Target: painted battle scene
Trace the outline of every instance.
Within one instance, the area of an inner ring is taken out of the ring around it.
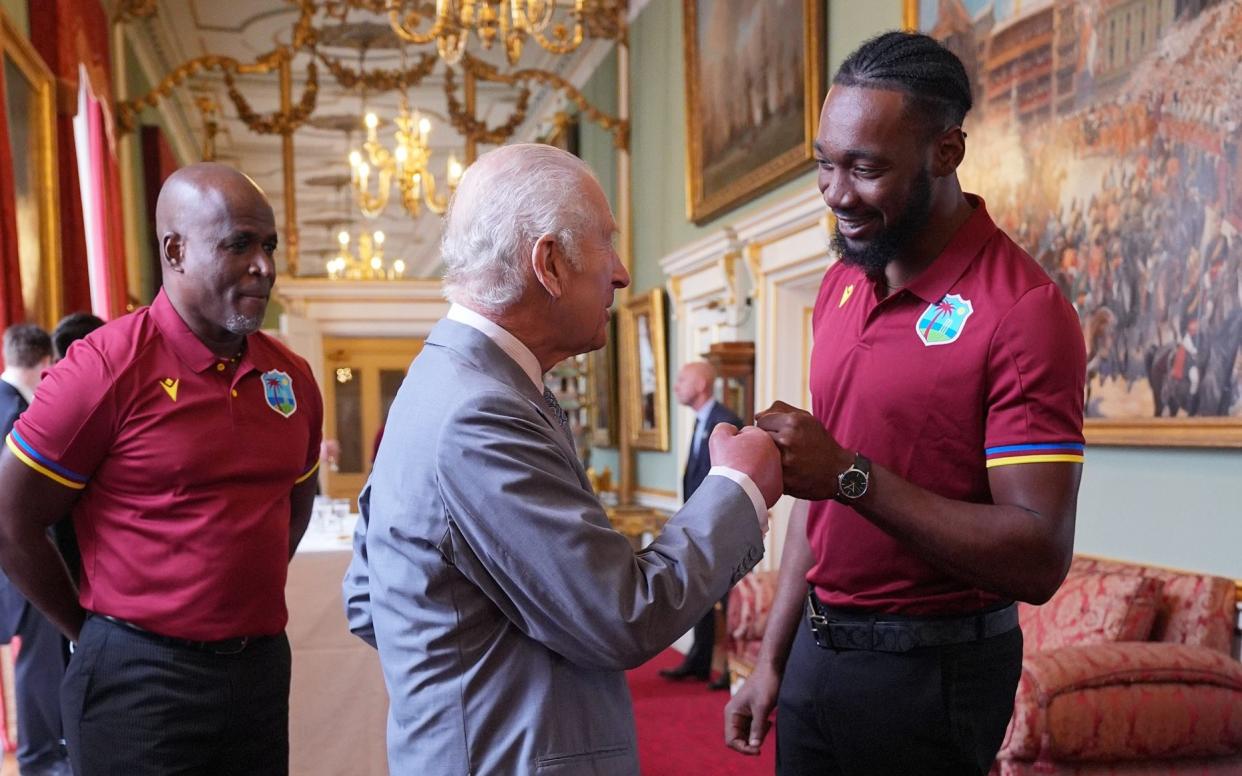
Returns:
[[[918,11],[919,28],[946,42],[965,62],[975,88],[975,109],[967,120],[967,159],[961,174],[965,189],[982,194],[995,221],[1039,261],[1077,309],[1088,350],[1088,417],[1103,419],[1167,417],[1242,417],[1242,134],[1242,0],[1195,2],[1191,0],[996,0],[921,0]]]

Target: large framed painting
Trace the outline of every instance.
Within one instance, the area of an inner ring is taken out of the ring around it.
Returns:
[[[692,222],[702,223],[797,175],[811,164],[818,115],[825,93],[825,28],[823,0],[766,0],[752,3],[735,0],[683,0],[687,145],[687,213]]]
[[[1161,0],[1001,3],[978,0],[905,0],[906,23],[943,41],[963,60],[973,85],[975,107],[967,119],[970,140],[960,176],[965,189],[982,195],[997,223],[1039,261],[1077,310],[1088,352],[1087,437],[1094,444],[1242,447],[1242,106],[1242,82],[1235,74],[1242,37],[1242,0],[1203,2]]]
[[[4,84],[4,102],[13,168],[0,173],[12,176],[17,229],[16,239],[25,319],[51,330],[61,316],[61,285],[55,127],[55,79],[32,45],[4,14],[0,12],[0,69]]]
[[[622,309],[620,347],[623,398],[621,410],[627,414],[625,425],[630,443],[636,449],[667,451],[669,447],[669,413],[665,302],[663,290],[659,288],[629,301]]]
[[[587,354],[587,438],[592,446],[604,448],[613,447],[617,445],[617,409],[615,328],[611,322],[605,347]]]

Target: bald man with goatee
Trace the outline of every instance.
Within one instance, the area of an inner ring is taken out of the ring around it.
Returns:
[[[21,591],[76,645],[60,692],[64,730],[76,776],[168,774],[287,774],[290,659],[283,592],[289,560],[309,521],[322,423],[322,400],[306,362],[260,331],[275,276],[276,229],[271,205],[254,181],[224,164],[195,164],[170,175],[159,195],[156,217],[163,285],[152,304],[92,332],[48,373],[34,402],[10,432],[0,456],[0,566]],[[46,534],[48,526],[69,514],[82,547],[79,590]]]

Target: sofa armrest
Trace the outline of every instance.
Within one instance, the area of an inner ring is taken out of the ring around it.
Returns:
[[[1035,653],[1025,657],[1013,715],[1000,755],[1002,759],[1054,762],[1079,762],[1221,756],[1242,751],[1242,664],[1223,654],[1206,648],[1166,643],[1122,642],[1118,643],[1063,647]]]

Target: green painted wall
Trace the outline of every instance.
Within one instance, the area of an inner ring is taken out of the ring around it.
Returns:
[[[1242,579],[1242,451],[1093,447],[1088,451],[1080,497],[1076,546],[1079,551],[1206,571]],[[811,179],[811,173],[699,228],[685,218],[685,146],[681,0],[651,0],[631,29],[635,262],[633,291],[638,294],[665,282],[657,263],[662,257],[784,196]],[[851,0],[828,0],[828,59],[830,72],[866,37],[901,25],[901,0],[862,3]],[[677,450],[686,442],[673,439],[673,452],[637,454],[637,487],[675,491],[679,478]],[[616,451],[607,450],[593,454],[597,469],[609,464],[616,471]],[[597,168],[612,161],[590,156]],[[678,363],[681,354],[670,353],[670,364]],[[685,411],[670,405],[670,413]]]
[[[617,205],[616,198],[617,173],[616,168],[616,151],[612,134],[584,116],[580,119],[580,156],[590,164],[615,211]],[[617,55],[614,48],[605,58],[582,90],[583,94],[591,104],[610,116],[617,116]]]
[[[1242,451],[1088,447],[1080,495],[1075,549],[1083,552],[1210,572],[1237,579],[1242,577]]]

